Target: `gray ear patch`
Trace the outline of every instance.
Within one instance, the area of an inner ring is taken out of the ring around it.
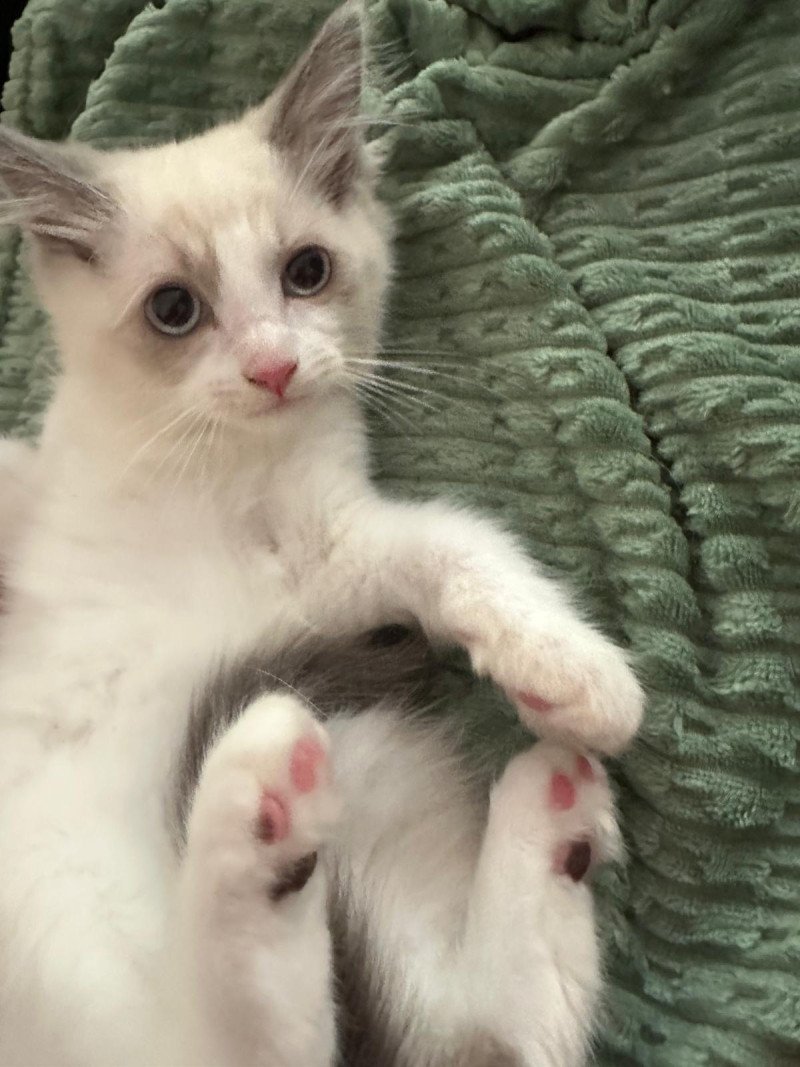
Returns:
[[[28,137],[10,128],[0,127],[0,221],[17,225],[56,250],[71,252],[87,262],[96,258],[98,237],[115,212],[115,204],[111,197],[96,184],[92,173],[90,148],[55,144]]]
[[[363,50],[361,17],[355,4],[348,4],[338,10],[327,20],[307,51],[281,83],[268,104],[269,121],[267,138],[287,156],[296,171],[315,185],[330,202],[337,205],[343,201],[355,184],[363,164],[363,138],[358,124],[363,76]]]

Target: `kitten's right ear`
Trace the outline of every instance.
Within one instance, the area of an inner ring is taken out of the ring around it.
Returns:
[[[93,160],[94,152],[89,147],[56,144],[29,137],[7,127],[0,126],[0,222],[16,224],[49,249],[69,253],[87,262],[97,259],[100,236],[115,214],[116,206],[111,196],[100,187],[94,176]]]
[[[280,83],[272,95],[256,113],[256,119],[265,137],[284,154],[300,176],[308,179],[333,205],[340,205],[367,173],[363,131],[358,121],[361,99],[364,57],[363,52],[361,5],[354,0],[349,0],[330,15],[306,51]]]

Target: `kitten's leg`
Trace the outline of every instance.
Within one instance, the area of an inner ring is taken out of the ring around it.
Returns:
[[[299,1067],[329,1067],[335,1052],[324,870],[312,862],[334,812],[325,736],[299,700],[273,695],[257,701],[213,749],[200,779],[180,870],[165,837],[152,826],[158,794],[128,779],[123,747],[72,746],[58,762],[41,752],[42,775],[4,794],[0,835],[5,870],[0,882],[0,917],[4,934],[0,950],[0,1064],[4,1067]],[[119,794],[111,786],[122,778]]]
[[[2,572],[34,504],[36,489],[36,451],[27,443],[11,439],[0,438],[0,594],[2,582]]]
[[[461,644],[467,649],[477,674],[490,675],[516,705],[523,720],[538,733],[609,753],[618,751],[632,739],[642,717],[643,695],[622,651],[582,619],[557,581],[540,573],[511,537],[483,519],[435,503],[419,505],[374,500],[360,512],[344,550],[357,560],[370,559],[376,564],[369,581],[358,584],[358,596],[377,599],[389,619],[411,614],[431,636]],[[352,573],[353,561],[343,572]]]
[[[479,978],[471,990],[475,1013],[483,1013],[492,1032],[509,1036],[530,1067],[570,1067],[584,1063],[602,982],[591,893],[584,879],[592,866],[619,853],[620,843],[605,773],[597,760],[545,742],[514,758],[492,792],[488,824],[469,904],[462,964],[465,973]]]
[[[293,696],[272,694],[258,699],[214,747],[202,772],[191,813],[179,897],[179,920],[183,934],[181,969],[189,978],[182,1010],[189,1014],[179,1032],[197,1034],[196,1062],[240,1067],[330,1067],[335,1048],[329,931],[326,910],[326,875],[316,855],[335,817],[337,808],[329,777],[327,736],[303,704]],[[185,1048],[174,1048],[175,1062],[195,1062]]]
[[[331,722],[345,804],[336,882],[347,903],[343,958],[363,970],[344,997],[356,1035],[363,1025],[362,1002],[371,989],[369,1010],[363,1014],[376,1025],[354,1063],[394,1062],[400,1067],[573,1067],[582,1065],[601,983],[590,890],[583,880],[590,866],[616,852],[618,839],[607,781],[599,763],[545,742],[515,758],[493,790],[488,821],[478,795],[442,734],[375,711],[353,720]]]

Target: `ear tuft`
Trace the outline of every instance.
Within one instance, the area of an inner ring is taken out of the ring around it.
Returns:
[[[55,144],[26,136],[8,127],[0,127],[0,222],[16,224],[50,248],[71,253],[88,262],[96,259],[99,235],[115,213],[115,204],[111,197],[97,185],[93,177],[92,150],[76,146]]]
[[[358,123],[363,79],[363,39],[360,7],[351,1],[338,9],[326,21],[308,49],[280,84],[267,103],[267,139],[286,155],[297,173],[314,184],[330,202],[337,206],[345,200],[356,184],[364,166],[363,133]]]

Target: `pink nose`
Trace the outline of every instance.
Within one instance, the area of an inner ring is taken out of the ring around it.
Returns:
[[[297,369],[297,361],[282,360],[258,366],[246,374],[247,379],[254,384],[266,388],[278,397],[282,398],[288,385]]]

